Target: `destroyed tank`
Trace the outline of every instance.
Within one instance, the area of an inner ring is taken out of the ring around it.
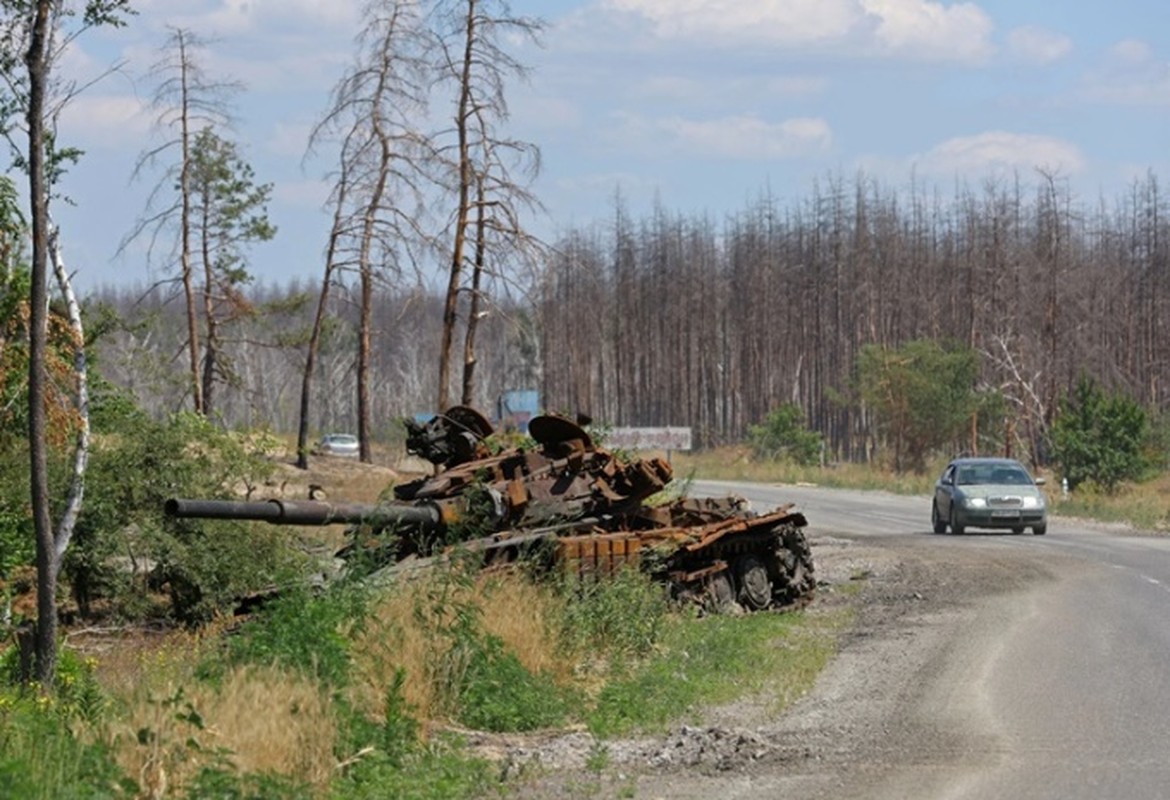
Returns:
[[[434,474],[393,487],[393,500],[374,505],[275,500],[251,501],[168,499],[165,511],[173,517],[260,520],[283,525],[350,524],[353,538],[339,555],[380,553],[390,574],[411,571],[457,552],[473,555],[485,569],[524,562],[589,578],[602,578],[626,567],[636,567],[668,586],[675,597],[710,610],[786,608],[808,603],[815,587],[813,560],[804,532],[807,519],[790,504],[765,513],[754,513],[743,498],[683,498],[654,503],[667,494],[673,468],[662,458],[628,458],[596,445],[581,423],[553,413],[534,417],[529,424],[530,446],[491,451],[492,426],[477,410],[459,405],[423,424],[407,420],[407,451],[434,464]]]

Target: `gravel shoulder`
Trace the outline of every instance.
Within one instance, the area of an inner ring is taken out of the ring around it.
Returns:
[[[855,623],[843,636],[839,652],[808,694],[777,716],[768,695],[705,710],[702,724],[679,727],[663,737],[604,742],[604,758],[598,744],[585,732],[536,737],[500,737],[471,740],[480,752],[528,775],[518,795],[536,798],[609,797],[680,798],[784,796],[787,800],[824,797],[907,797],[904,777],[911,774],[920,797],[923,782],[935,771],[942,782],[967,769],[976,770],[999,757],[995,731],[974,708],[955,714],[966,698],[947,697],[923,688],[978,685],[978,675],[947,674],[979,667],[978,649],[993,641],[1029,593],[1055,579],[1051,561],[994,548],[927,547],[921,535],[872,538],[812,537],[813,549],[822,591],[807,613],[821,613],[847,603],[855,608]],[[860,583],[860,591],[839,591],[848,583]]]

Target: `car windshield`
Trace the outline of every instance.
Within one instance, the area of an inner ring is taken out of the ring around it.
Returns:
[[[1028,485],[1032,483],[1027,473],[1020,467],[1009,465],[968,465],[960,467],[956,470],[956,483],[963,485],[993,484],[1000,485]]]

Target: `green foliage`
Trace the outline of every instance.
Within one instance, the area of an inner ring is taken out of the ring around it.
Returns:
[[[62,650],[56,674],[57,684],[52,696],[18,686],[19,666],[17,648],[9,648],[0,658],[0,782],[5,797],[14,799],[95,798],[135,797],[137,786],[123,775],[104,746],[83,741],[74,732],[82,723],[97,723],[107,707],[93,674],[93,664],[69,650]]]
[[[1158,472],[1164,472],[1170,469],[1170,412],[1163,411],[1152,416],[1149,421],[1149,431],[1144,451],[1144,459],[1151,471]]]
[[[660,730],[703,705],[724,702],[740,695],[762,691],[768,683],[778,691],[778,704],[796,697],[808,687],[832,650],[830,638],[818,636],[796,637],[793,630],[805,619],[795,614],[755,614],[740,616],[711,616],[698,619],[675,616],[664,632],[663,646],[652,658],[642,661],[627,675],[605,685],[586,721],[591,731],[602,738],[640,730]],[[776,646],[782,639],[786,646]]]
[[[72,650],[62,649],[59,653],[56,675],[56,682],[51,702],[53,710],[66,718],[95,723],[106,708],[107,700],[94,675],[95,662],[90,659],[84,659]],[[0,655],[0,686],[21,687],[18,647],[11,647]]]
[[[232,487],[258,484],[273,468],[262,452],[263,444],[219,429],[200,416],[179,414],[162,421],[150,419],[121,392],[95,376],[91,415],[93,439],[87,473],[85,501],[63,564],[63,575],[83,616],[110,613],[131,617],[159,611],[154,606],[160,588],[170,599],[170,613],[188,623],[206,619],[243,595],[282,579],[295,565],[295,558],[275,528],[228,522],[197,522],[168,519],[163,512],[164,501],[171,496],[224,497]],[[16,568],[32,563],[34,542],[28,496],[28,449],[23,437],[0,433],[0,547],[0,580],[9,579]],[[67,449],[54,447],[48,453],[50,494],[63,503],[70,465]]]
[[[749,441],[757,457],[770,460],[783,460],[806,466],[816,464],[820,460],[823,442],[820,433],[806,429],[805,414],[798,405],[790,403],[779,406],[768,414],[762,424],[749,426]]]
[[[7,582],[19,566],[32,564],[35,556],[35,539],[32,516],[29,509],[28,462],[26,448],[15,447],[8,451],[9,457],[0,457],[0,582]]]
[[[606,580],[581,579],[571,574],[564,577],[559,588],[565,598],[563,615],[560,621],[560,638],[571,652],[603,653],[618,662],[640,658],[648,654],[659,641],[670,610],[670,604],[663,587],[638,570],[627,569]]]
[[[427,630],[433,643],[427,670],[444,710],[467,725],[497,731],[529,730],[559,723],[565,716],[566,706],[558,688],[548,676],[531,674],[513,653],[508,651],[501,640],[483,630],[480,606],[474,598],[474,564],[455,563],[449,569],[434,576],[415,607],[415,622]]]
[[[1071,395],[1064,398],[1050,432],[1054,459],[1073,489],[1085,482],[1093,482],[1112,495],[1121,482],[1139,477],[1147,466],[1142,452],[1147,440],[1148,420],[1143,408],[1130,398],[1120,394],[1107,394],[1093,379],[1082,377]]]
[[[229,661],[236,663],[245,662],[288,667],[298,670],[328,686],[339,688],[347,684],[351,659],[350,650],[351,634],[360,629],[368,610],[368,596],[365,590],[353,585],[337,585],[316,596],[305,589],[292,589],[270,602],[229,641]]]
[[[378,751],[354,764],[334,783],[332,796],[338,800],[383,800],[388,797],[415,800],[458,800],[462,798],[483,798],[503,794],[498,767],[482,759],[469,758],[461,753],[457,742],[449,742],[440,739],[418,749],[402,762],[395,762]]]
[[[919,340],[906,343],[896,350],[868,344],[859,353],[856,366],[859,392],[862,400],[875,414],[879,429],[894,452],[895,470],[911,469],[921,473],[931,452],[957,439],[980,406],[980,398],[974,389],[979,370],[978,356],[971,349],[955,345],[945,346],[931,340]]]
[[[271,184],[255,185],[253,169],[240,156],[235,144],[220,137],[208,126],[196,134],[191,150],[190,183],[200,222],[200,235],[204,237],[216,280],[230,286],[248,282],[251,278],[244,265],[241,247],[253,242],[271,240],[277,231],[267,217],[266,206],[272,190]]]
[[[46,698],[0,690],[0,782],[5,797],[14,800],[55,800],[59,798],[91,799],[137,797],[137,787],[120,770],[106,749],[100,745],[83,742],[73,733],[69,720],[52,707],[52,702]]]
[[[394,763],[401,765],[405,759],[414,749],[418,742],[419,723],[412,715],[403,695],[406,676],[406,671],[399,667],[387,692],[384,708],[384,721],[380,728],[378,740],[382,753]]]
[[[563,693],[548,676],[532,674],[524,667],[515,654],[506,650],[501,639],[480,632],[469,644],[469,659],[458,690],[458,720],[473,729],[496,731],[526,731],[563,724],[567,711],[567,703]]]
[[[186,796],[190,800],[205,800],[210,797],[219,800],[279,800],[283,798],[298,800],[312,795],[311,788],[287,776],[271,774],[242,774],[231,764],[203,767],[187,787]]]
[[[104,391],[95,411],[95,442],[88,471],[86,500],[64,568],[81,611],[89,614],[94,600],[105,595],[116,600],[116,609],[127,615],[142,609],[148,593],[156,587],[166,590],[174,617],[189,624],[205,620],[244,595],[281,579],[292,566],[292,556],[277,530],[235,522],[175,520],[163,515],[164,500],[173,496],[224,497],[229,487],[258,484],[272,467],[250,441],[220,429],[199,415],[180,413],[160,422],[152,420],[113,390]]]

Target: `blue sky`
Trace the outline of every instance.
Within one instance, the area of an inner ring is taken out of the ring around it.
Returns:
[[[1038,166],[1064,176],[1085,203],[1117,199],[1135,177],[1170,175],[1170,32],[1164,4],[1148,0],[1102,2],[852,0],[513,0],[512,11],[545,19],[544,47],[515,52],[532,70],[530,82],[511,86],[512,134],[541,146],[544,169],[534,188],[549,212],[529,224],[543,236],[609,218],[617,191],[637,216],[657,201],[670,210],[723,219],[766,191],[782,200],[807,196],[816,180],[863,171],[888,187],[937,182],[948,193],[959,179],[977,187],[988,178],[1015,172],[1031,180]],[[82,291],[103,284],[144,284],[163,275],[146,264],[141,247],[115,255],[120,241],[141,213],[155,174],[130,182],[134,160],[152,142],[149,73],[170,26],[182,26],[215,41],[203,61],[211,74],[241,81],[248,87],[236,99],[239,122],[234,135],[261,181],[275,184],[270,216],[280,229],[276,239],[251,251],[252,272],[267,283],[319,276],[329,218],[324,206],[328,160],[303,161],[307,132],[326,107],[329,91],[351,59],[362,3],[357,0],[137,0],[139,15],[124,29],[87,33],[63,66],[72,75],[87,76],[118,60],[125,66],[77,98],[62,121],[62,139],[87,151],[63,187],[77,206],[58,211],[67,260]]]

